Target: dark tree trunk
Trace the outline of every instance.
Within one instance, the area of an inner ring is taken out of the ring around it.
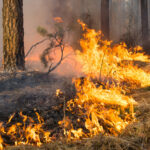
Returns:
[[[146,0],[141,0],[141,16],[142,30],[142,35],[143,45],[145,45],[147,43],[148,39],[148,1]]]
[[[25,69],[24,50],[24,37],[23,18],[23,0],[3,0],[3,67],[5,71],[10,71],[23,70]]]
[[[108,39],[110,38],[110,32],[109,17],[109,0],[101,0],[101,29],[103,33],[105,38]]]

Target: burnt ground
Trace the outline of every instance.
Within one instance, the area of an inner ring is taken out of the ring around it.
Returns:
[[[4,73],[0,73],[0,121],[5,122],[7,121],[11,114],[16,113],[16,114],[20,112],[21,110],[25,114],[32,116],[30,117],[34,116],[35,112],[36,111],[40,113],[40,114],[46,121],[45,123],[48,129],[51,129],[58,126],[58,121],[62,120],[63,118],[63,106],[64,100],[68,100],[72,98],[73,97],[75,93],[75,89],[72,83],[72,78],[67,78],[53,74],[48,75],[44,73],[38,72],[21,72],[17,73],[10,74]],[[57,89],[61,89],[61,90],[64,94],[60,95],[58,98],[56,95],[56,91]]]
[[[22,111],[29,116],[34,117],[35,110],[40,113],[40,114],[44,119],[46,124],[45,128],[51,131],[52,135],[57,136],[58,125],[58,121],[62,120],[64,115],[63,111],[63,107],[64,101],[69,100],[75,96],[75,88],[72,82],[72,77],[64,77],[54,74],[47,75],[47,74],[40,72],[32,71],[34,72],[29,72],[25,71],[27,72],[22,72],[10,74],[1,72],[0,75],[0,121],[5,122],[7,121],[9,117],[12,113],[16,112],[16,114]],[[99,137],[94,141],[88,140],[88,142],[80,142],[74,145],[72,145],[66,148],[65,149],[66,145],[62,147],[62,143],[57,143],[44,146],[43,150],[47,149],[51,150],[52,149],[54,150],[61,149],[67,150],[76,149],[76,150],[81,149],[97,150],[100,148],[93,148],[97,145],[110,143],[117,142],[121,142],[126,144],[130,141],[125,140],[121,141],[113,137]],[[147,116],[149,121],[150,117],[150,108],[149,110],[150,102],[150,86],[145,88],[136,90],[131,92],[131,94],[139,104],[139,108],[140,112],[138,117],[143,119],[143,116]],[[150,64],[141,64],[141,67],[146,71],[150,70]],[[65,94],[63,94],[58,97],[56,95],[56,90],[59,89]],[[18,150],[27,149],[35,149],[37,148],[25,147],[19,147]],[[87,148],[89,147],[83,145],[89,144],[91,144],[87,146],[92,146],[92,148]],[[141,144],[138,139],[135,138],[136,142]],[[124,137],[129,138],[128,135],[123,135]],[[150,133],[150,128],[148,128],[148,133]],[[101,143],[98,142],[100,138],[101,138]],[[101,150],[101,146],[100,147]]]

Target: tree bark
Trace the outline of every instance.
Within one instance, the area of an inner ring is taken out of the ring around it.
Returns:
[[[146,0],[141,0],[141,16],[142,30],[142,35],[143,45],[145,45],[147,43],[148,39],[148,1]]]
[[[25,69],[24,50],[24,37],[23,18],[23,0],[3,0],[3,67],[5,71],[12,71],[23,70]]]
[[[110,36],[110,32],[109,17],[109,0],[101,0],[101,29],[103,33],[105,38],[109,40]]]

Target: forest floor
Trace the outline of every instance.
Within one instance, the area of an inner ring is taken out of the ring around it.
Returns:
[[[53,136],[57,136],[58,121],[63,120],[63,107],[64,99],[58,98],[56,95],[56,90],[59,89],[65,94],[65,98],[69,100],[75,96],[75,88],[72,82],[72,77],[64,77],[54,74],[47,75],[43,73],[34,71],[32,72],[22,72],[13,74],[9,74],[1,72],[0,75],[0,121],[6,122],[12,113],[18,113],[22,110],[25,114],[32,115],[36,111],[44,118],[46,126],[45,128],[51,130]],[[130,93],[139,104],[136,108],[136,115],[137,121],[129,125],[120,135],[116,136],[105,136],[101,134],[93,138],[85,139],[84,140],[71,143],[67,143],[62,141],[53,142],[49,144],[46,144],[39,148],[31,146],[7,147],[6,150],[102,150],[146,150],[150,149],[150,87],[135,90]],[[145,64],[147,65],[141,66],[146,71],[150,70],[150,64]]]

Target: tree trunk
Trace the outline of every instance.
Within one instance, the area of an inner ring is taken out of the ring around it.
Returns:
[[[142,30],[142,35],[143,45],[145,45],[147,43],[148,39],[148,1],[146,0],[141,0],[141,16]]]
[[[105,38],[109,40],[110,32],[109,17],[109,0],[101,0],[101,29],[103,33]]]
[[[25,69],[24,50],[24,37],[23,18],[23,0],[3,0],[3,67],[5,71],[12,71],[23,70]]]

